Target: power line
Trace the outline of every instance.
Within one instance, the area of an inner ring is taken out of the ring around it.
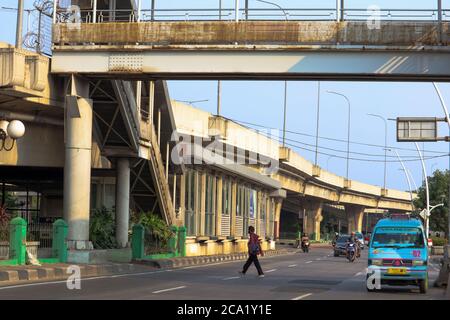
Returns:
[[[368,159],[350,157],[349,160],[358,161],[370,162],[379,163],[383,163],[386,161],[382,160]],[[284,143],[287,145],[300,149],[314,153],[316,152],[316,151],[290,143]],[[329,156],[342,159],[347,159],[347,157],[338,155],[321,152],[319,150],[318,154]],[[428,161],[428,160],[446,157],[448,157],[450,154],[444,154],[446,155],[442,155],[427,157],[424,158],[424,161]],[[411,159],[403,160],[403,162],[413,162],[422,161],[418,158],[416,159]],[[400,161],[398,160],[388,160],[385,162],[394,163],[400,163]],[[269,136],[265,136],[268,138],[273,139],[273,138]],[[279,138],[277,142],[282,142]]]
[[[278,128],[270,127],[253,123],[248,122],[230,118],[227,119],[235,122],[262,128],[268,129],[281,130]],[[372,144],[353,141],[350,141],[351,144],[361,145],[365,146],[381,148],[383,149],[386,147],[383,145]],[[297,135],[305,136],[315,138],[317,135],[308,134],[294,131],[286,130],[286,132]],[[320,139],[334,141],[338,142],[347,143],[347,141],[345,140],[335,138],[325,137],[319,136]],[[398,147],[387,146],[387,148],[392,149],[401,150],[405,151],[416,152],[415,149],[404,148]],[[447,155],[446,152],[431,150],[422,150],[423,152],[430,153],[434,153],[438,154]]]

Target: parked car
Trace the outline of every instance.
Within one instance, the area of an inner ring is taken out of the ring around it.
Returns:
[[[334,256],[337,257],[341,255],[347,255],[346,246],[348,239],[349,241],[350,235],[344,234],[343,235],[339,235],[339,236],[334,246]]]

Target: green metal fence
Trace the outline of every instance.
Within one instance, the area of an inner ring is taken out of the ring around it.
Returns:
[[[27,246],[30,242],[26,237],[31,237],[32,233],[27,233],[27,223],[23,218],[17,217],[10,221],[9,226],[8,255],[5,259],[0,260],[0,265],[23,265],[27,263]],[[38,259],[40,263],[52,263],[67,262],[67,240],[66,242],[68,226],[64,220],[61,219],[52,224],[52,232],[51,257]]]
[[[138,224],[132,227],[132,256],[134,260],[157,259],[169,258],[185,256],[186,252],[185,248],[186,234],[186,228],[173,226],[171,228],[172,233],[170,238],[166,241],[161,241],[156,235],[151,233],[150,231],[140,224]]]

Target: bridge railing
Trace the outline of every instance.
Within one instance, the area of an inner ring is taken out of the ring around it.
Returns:
[[[437,9],[389,9],[365,8],[361,9],[355,8],[347,8],[341,11],[337,11],[336,8],[288,8],[284,9],[260,8],[253,8],[251,9],[240,9],[238,16],[239,20],[257,20],[268,21],[272,20],[277,21],[281,20],[300,21],[335,21],[342,18],[343,21],[363,21],[371,19],[378,19],[382,21],[450,21],[450,9],[443,9],[440,11]],[[94,8],[88,9],[78,9],[75,5],[67,8],[57,8],[53,23],[78,22],[82,23],[123,22],[168,21],[234,21],[236,17],[235,9],[226,8],[220,9],[148,9],[136,10],[128,9],[106,10],[98,10]]]

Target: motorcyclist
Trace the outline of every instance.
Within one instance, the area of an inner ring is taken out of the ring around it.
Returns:
[[[306,232],[302,234],[301,241],[301,245],[302,247],[305,242],[309,242],[309,238]]]
[[[360,245],[355,232],[352,232],[348,240],[347,241],[346,247],[347,249],[349,244],[354,244],[356,249],[356,257],[359,258],[360,256]]]
[[[337,232],[335,232],[335,236],[333,242],[332,240],[332,245],[335,246],[339,237],[339,233]]]

